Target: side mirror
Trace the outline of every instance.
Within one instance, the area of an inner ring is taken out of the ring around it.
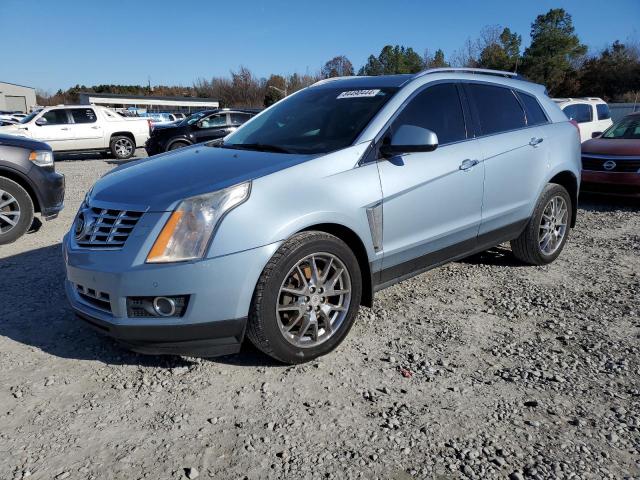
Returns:
[[[597,138],[601,136],[603,132],[593,132],[591,136],[591,138]]]
[[[434,150],[438,147],[438,139],[436,133],[428,129],[412,125],[401,125],[393,134],[390,140],[385,141],[380,148],[380,152],[385,158],[408,153],[423,152],[430,152]]]
[[[43,126],[47,124],[48,123],[47,120],[43,117],[39,117],[35,122],[36,125],[39,126]]]

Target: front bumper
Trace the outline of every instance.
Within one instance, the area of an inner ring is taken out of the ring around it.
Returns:
[[[609,172],[582,170],[582,175],[581,190],[585,192],[625,196],[640,196],[640,173],[632,172]]]
[[[65,184],[65,176],[54,171],[36,167],[33,168],[30,172],[30,177],[34,184],[39,203],[41,215],[48,220],[56,217],[63,208],[64,204]]]
[[[278,247],[278,243],[219,257],[184,263],[127,265],[126,261],[118,262],[126,247],[121,251],[105,251],[75,248],[67,235],[63,243],[63,254],[66,266],[66,293],[72,307],[77,316],[99,332],[113,338],[132,350],[143,353],[212,356],[234,353],[240,349],[254,289],[262,270]],[[126,297],[190,295],[187,308],[182,317],[128,317]],[[102,303],[92,302],[78,292],[78,286],[100,293],[107,301]]]
[[[166,151],[166,147],[165,142],[157,138],[152,136],[146,142],[144,147],[146,152],[148,156],[151,156],[162,153]]]

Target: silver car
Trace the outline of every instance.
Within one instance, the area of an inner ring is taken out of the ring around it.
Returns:
[[[371,306],[374,292],[431,268],[510,241],[514,256],[531,265],[550,264],[560,253],[575,222],[580,173],[580,145],[577,129],[547,96],[543,87],[523,80],[510,73],[467,69],[437,69],[411,75],[327,79],[292,95],[265,110],[222,141],[201,144],[118,167],[96,183],[86,197],[63,244],[69,301],[80,319],[138,352],[211,356],[238,352],[245,335],[263,352],[285,363],[304,362],[330,352],[346,338],[361,305]]]

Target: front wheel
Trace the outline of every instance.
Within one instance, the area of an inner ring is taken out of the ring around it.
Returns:
[[[522,234],[516,239],[511,242],[512,252],[519,260],[532,265],[543,265],[553,262],[559,255],[564,247],[568,237],[572,220],[572,201],[570,195],[563,186],[556,184],[548,184],[543,191],[537,203],[532,216]]]
[[[342,342],[350,330],[358,311],[362,293],[362,279],[358,261],[348,246],[340,239],[327,233],[310,231],[297,234],[281,246],[264,269],[255,290],[249,316],[247,334],[252,343],[263,352],[282,362],[292,364],[308,361],[330,352]]]
[[[120,160],[124,160],[128,159],[132,157],[135,151],[135,146],[134,141],[130,138],[126,136],[116,136],[111,139],[110,145],[110,150],[112,154],[116,159]]]
[[[34,205],[27,191],[21,186],[15,182],[6,178],[0,178],[0,245],[12,243],[26,233],[32,224],[34,215]]]

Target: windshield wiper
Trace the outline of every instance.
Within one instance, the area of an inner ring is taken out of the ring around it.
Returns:
[[[282,147],[275,145],[263,144],[259,143],[237,144],[224,144],[218,145],[223,148],[239,149],[260,151],[278,153],[292,153],[292,152]]]

